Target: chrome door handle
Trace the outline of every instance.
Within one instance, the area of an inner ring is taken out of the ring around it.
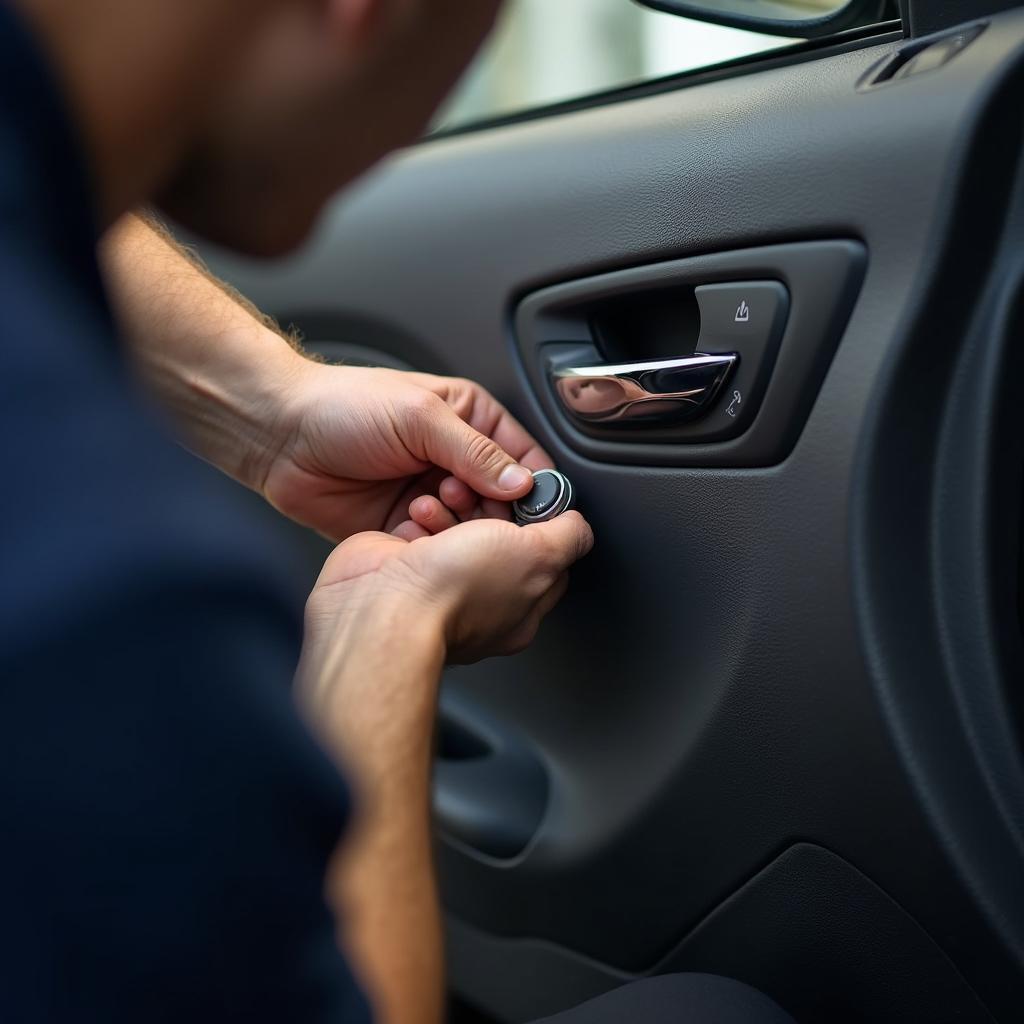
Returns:
[[[552,377],[557,395],[570,415],[588,423],[611,424],[679,422],[695,419],[707,412],[739,360],[739,356],[735,353],[712,355],[695,354],[691,357],[624,364],[560,368],[553,371]]]

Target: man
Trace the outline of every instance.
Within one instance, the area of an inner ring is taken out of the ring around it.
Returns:
[[[14,1021],[364,1021],[370,1017],[397,1024],[440,1021],[443,1004],[440,926],[429,848],[429,757],[436,693],[442,665],[521,649],[567,587],[567,570],[593,543],[579,514],[519,530],[508,521],[508,506],[549,458],[490,395],[466,381],[314,365],[196,267],[134,209],[152,201],[195,230],[249,253],[280,253],[305,237],[326,197],[393,147],[414,139],[491,24],[498,0],[6,0],[0,7],[0,204],[2,503],[4,586],[0,603],[0,831],[3,841],[0,1019]],[[307,604],[302,644],[286,573],[255,527],[239,527],[230,493],[174,444],[144,394],[160,399],[185,442],[202,458],[266,496],[282,512],[340,541]],[[652,1013],[674,1011],[683,997],[731,1007],[732,1020],[779,1012],[748,990],[714,979],[660,979],[644,990]],[[350,772],[360,810],[344,838],[348,801],[338,767]],[[620,993],[588,1015],[626,1012]],[[99,242],[117,324],[110,311],[96,256]]]

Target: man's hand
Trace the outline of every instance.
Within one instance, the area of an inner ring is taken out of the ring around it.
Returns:
[[[479,386],[463,380],[384,370],[325,366],[304,358],[258,311],[211,276],[156,226],[128,216],[108,233],[102,251],[113,300],[142,376],[159,399],[174,413],[185,441],[197,454],[269,499],[281,512],[337,541],[366,530],[390,530],[403,519],[411,499],[435,492],[464,518],[481,515],[509,518],[509,504],[532,486],[527,471],[551,466],[548,456],[496,400]]]
[[[299,695],[326,747],[347,765],[358,785],[361,812],[329,875],[328,895],[349,926],[344,939],[374,1005],[377,1019],[389,1024],[441,1021],[443,1000],[442,940],[435,879],[432,871],[429,802],[433,728],[440,672],[445,661],[466,661],[522,649],[565,590],[569,566],[589,551],[593,535],[580,515],[572,511],[548,523],[519,528],[507,522],[483,519],[460,524],[433,536],[407,522],[398,533],[419,535],[415,540],[379,533],[357,535],[340,546],[328,560],[307,606],[305,641],[299,675]]]
[[[344,618],[383,608],[403,609],[419,622],[428,622],[443,644],[447,663],[467,663],[523,650],[533,639],[542,620],[566,591],[569,567],[588,553],[594,543],[590,528],[578,512],[569,512],[547,523],[524,527],[492,519],[479,519],[433,535],[406,540],[411,524],[402,524],[394,534],[362,533],[340,545],[327,561],[307,605],[306,642],[302,672],[311,673],[309,648],[329,650]],[[324,654],[320,653],[312,657],[321,664]],[[322,667],[312,674],[324,675]]]
[[[327,749],[353,770],[361,812],[328,877],[328,891],[380,1021],[386,1024],[433,1024],[443,1018],[442,938],[431,860],[429,786],[433,727],[440,674],[446,660],[470,660],[523,647],[565,588],[565,571],[591,544],[590,530],[577,514],[521,530],[510,523],[508,503],[530,490],[529,470],[550,467],[551,461],[514,419],[482,388],[465,381],[380,370],[322,366],[306,360],[255,310],[203,271],[167,237],[139,218],[127,217],[111,232],[102,248],[112,298],[142,377],[177,420],[183,437],[194,451],[243,483],[261,492],[281,511],[337,540],[356,534],[332,555],[309,602],[298,692]]]
[[[552,466],[548,456],[518,422],[482,387],[466,380],[381,369],[324,366],[304,360],[281,393],[276,410],[268,410],[264,419],[274,425],[266,455],[251,462],[260,478],[251,482],[280,512],[336,541],[367,530],[391,531],[405,520],[410,503],[419,496],[436,494],[442,484],[459,505],[463,519],[476,515],[509,520],[509,503],[527,492],[532,484],[530,471]]]

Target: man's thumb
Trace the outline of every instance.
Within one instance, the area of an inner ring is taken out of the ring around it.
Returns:
[[[505,501],[512,501],[528,493],[533,481],[531,472],[519,464],[493,440],[480,433],[464,421],[452,409],[446,409],[427,441],[427,455],[431,462],[447,470],[482,496]]]

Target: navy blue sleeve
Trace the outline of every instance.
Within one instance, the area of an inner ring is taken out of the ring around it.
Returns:
[[[2,881],[4,1020],[59,1022],[361,1022],[367,1013],[338,950],[322,891],[326,862],[340,836],[347,800],[339,779],[296,718],[287,689],[289,640],[271,606],[245,589],[215,580],[163,578],[157,586],[121,591],[116,600],[91,603],[76,624],[4,666],[4,712],[0,722],[0,835],[4,844]]]
[[[325,868],[343,833],[349,798],[342,779],[302,722],[289,689],[298,650],[301,604],[287,585],[287,567],[214,473],[176,447],[135,391],[87,301],[57,280],[42,287],[26,261],[4,261],[0,253],[0,295],[7,317],[0,329],[0,555],[0,1021],[226,1024],[363,1024],[368,1009],[337,947],[323,892]]]

